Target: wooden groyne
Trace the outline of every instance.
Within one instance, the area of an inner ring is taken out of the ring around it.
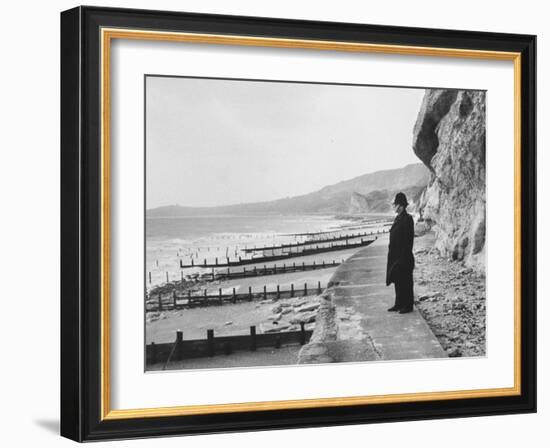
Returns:
[[[349,234],[328,238],[314,239],[306,241],[296,243],[292,243],[284,244],[273,246],[268,246],[248,248],[241,249],[242,252],[248,253],[262,251],[272,251],[290,249],[288,250],[292,251],[292,249],[314,245],[325,244],[332,242],[341,241],[346,241],[372,235],[376,235],[382,232],[362,232],[364,233]]]
[[[282,234],[285,236],[291,236],[295,237],[304,236],[308,237],[309,236],[314,236],[326,234],[330,234],[344,231],[349,230],[356,230],[361,228],[370,227],[374,225],[387,224],[391,224],[392,220],[383,219],[371,221],[360,224],[349,226],[340,227],[333,230],[322,231],[314,232],[310,232],[294,233]]]
[[[233,261],[227,256],[225,263],[220,263],[217,257],[214,263],[208,263],[206,258],[202,264],[195,264],[193,260],[192,260],[191,264],[186,264],[184,265],[182,260],[180,260],[180,269],[200,267],[201,268],[215,268],[241,266],[251,264],[260,264],[268,262],[284,260],[304,256],[342,250],[367,246],[376,240],[376,238],[367,240],[361,239],[360,242],[353,243],[337,244],[332,243],[326,247],[321,247],[317,246],[313,248],[305,248],[297,252],[274,255],[246,258],[238,257],[240,259]]]
[[[160,293],[149,296],[146,302],[146,312],[161,311],[229,304],[233,304],[238,302],[247,301],[290,298],[321,294],[323,289],[319,280],[316,285],[308,285],[307,282],[303,284],[303,288],[296,288],[294,284],[291,284],[289,289],[283,290],[279,284],[272,290],[268,290],[266,284],[260,291],[254,291],[250,285],[246,293],[237,293],[234,287],[231,293],[223,293],[222,288],[215,292],[204,289],[202,294],[190,291],[186,293],[179,293],[175,290],[170,293]]]
[[[220,272],[220,270],[213,273],[206,273],[201,275],[201,279],[213,281],[218,280],[227,280],[263,276],[283,274],[287,273],[302,272],[323,269],[337,267],[345,260],[339,261],[333,260],[328,262],[323,261],[319,263],[314,262],[309,264],[304,262],[296,264],[297,263],[279,265],[275,264],[269,266],[265,265],[262,267],[253,266],[255,267],[247,269],[244,265],[242,271],[230,271],[230,268],[227,268],[227,272]]]
[[[285,263],[277,265],[276,263],[269,265],[265,264],[261,267],[256,266],[249,268],[243,265],[242,270],[231,270],[235,268],[227,267],[227,272],[222,272],[221,269],[213,269],[214,273],[208,273],[194,274],[194,278],[207,281],[226,280],[275,275],[289,273],[311,271],[337,267],[344,259],[338,261],[334,260],[317,262],[315,260],[311,263],[297,263],[295,262],[287,264]],[[176,277],[182,283],[185,279],[182,269],[178,274],[172,273],[172,280],[177,282]],[[165,271],[166,279],[165,285],[170,283],[170,273]],[[151,271],[148,274],[148,283],[152,284]]]
[[[289,345],[305,345],[311,337],[312,330],[305,330],[305,325],[302,321],[299,331],[284,331],[273,333],[256,333],[256,326],[251,326],[249,335],[220,336],[216,337],[213,329],[207,330],[207,339],[183,340],[183,331],[176,331],[176,342],[155,344],[154,342],[146,345],[146,365],[150,366],[163,362],[163,370],[167,368],[170,362],[194,358],[209,357],[220,355],[229,355],[234,352],[243,351],[255,351],[262,348],[278,348]]]

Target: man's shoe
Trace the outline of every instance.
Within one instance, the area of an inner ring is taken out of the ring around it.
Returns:
[[[413,311],[413,308],[401,308],[403,309],[399,309],[399,314],[404,314],[409,313]]]
[[[395,306],[393,306],[386,311],[392,312],[395,312],[399,311],[399,307],[398,307],[394,305]]]

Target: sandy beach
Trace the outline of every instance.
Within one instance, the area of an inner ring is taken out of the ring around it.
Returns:
[[[434,237],[431,232],[415,238],[415,254],[417,265],[415,272],[415,306],[449,357],[485,355],[485,312],[484,279],[482,275],[464,267],[462,263],[451,261],[443,258],[433,249]],[[177,331],[182,331],[184,340],[205,339],[207,330],[214,330],[215,336],[248,335],[251,326],[255,326],[258,333],[277,331],[298,331],[300,321],[307,322],[307,329],[314,329],[320,300],[316,290],[314,294],[303,297],[261,300],[203,307],[146,313],[146,343],[172,343],[175,339]],[[227,357],[199,358],[171,364],[168,368],[201,368],[297,364],[300,345],[271,350],[260,350],[254,353],[235,353]],[[210,282],[210,288],[247,290],[250,285],[255,291],[266,285],[299,285],[306,282],[313,284],[320,280],[324,287],[333,278],[338,266],[319,270],[239,279],[221,282]],[[360,263],[365,275],[374,275],[385,270],[386,237],[372,248],[368,247],[361,249],[362,253],[371,254]],[[346,334],[347,323],[360,316],[339,316],[342,336]],[[347,260],[359,251],[337,253],[342,259]],[[308,257],[309,261],[322,261],[324,254]],[[384,293],[393,297],[393,288],[383,288]],[[371,329],[372,322],[364,330],[367,335]]]
[[[300,290],[296,297],[259,299],[241,302],[173,310],[150,311],[146,312],[146,344],[172,343],[176,340],[176,331],[181,331],[185,340],[207,339],[207,330],[214,330],[215,336],[249,335],[251,326],[255,326],[258,334],[283,331],[299,331],[301,322],[305,323],[307,329],[314,330],[316,311],[319,304],[318,285],[324,290],[340,264],[353,255],[358,248],[344,248],[339,250],[296,256],[281,262],[261,262],[238,266],[211,268],[193,268],[182,270],[185,274],[184,280],[177,280],[148,288],[148,296],[152,297],[159,292],[169,293],[174,290],[184,296],[190,291],[195,295],[207,290],[209,294],[217,294],[221,288],[222,294],[231,294],[234,288],[235,293],[260,292],[265,288],[273,292],[278,286],[281,291]],[[273,353],[264,349],[252,354],[234,354],[223,359],[198,358],[189,363],[172,363],[168,368],[205,368],[238,365],[277,365],[297,363],[299,346],[287,346]],[[228,246],[232,243],[240,243],[231,247],[239,254],[238,248],[292,243],[327,238],[327,234],[317,235],[292,235],[286,231],[279,234],[256,234],[234,235],[230,238],[223,238]],[[356,234],[366,231],[370,232],[383,229],[378,216],[376,224],[360,219],[323,221],[323,226],[306,230],[321,232],[331,232],[328,237]],[[317,265],[317,269],[220,280],[212,280],[203,274],[234,273],[275,266],[282,268],[293,265]],[[194,241],[195,248],[175,249],[180,257],[195,250],[195,255],[200,254],[197,260],[204,257],[211,261],[218,255],[222,264],[224,250],[218,236],[211,239],[212,247],[198,246],[209,241],[206,237]],[[303,285],[307,285],[308,295],[304,296]],[[365,237],[365,241],[375,239],[377,235],[370,237]],[[170,263],[177,259],[171,255]],[[324,262],[327,267],[321,268]],[[305,229],[297,227],[297,231]]]
[[[216,335],[225,335],[248,334],[251,325],[268,327],[273,320],[268,318],[274,315],[278,304],[289,304],[291,309],[298,308],[307,303],[314,302],[317,294],[317,287],[319,280],[324,289],[337,268],[331,267],[323,269],[246,278],[223,281],[202,282],[200,287],[212,291],[217,291],[220,287],[224,293],[233,290],[247,292],[250,286],[254,292],[262,290],[264,285],[270,290],[274,290],[278,284],[282,290],[289,290],[291,285],[301,289],[306,282],[312,294],[305,297],[296,297],[292,299],[274,300],[270,299],[250,302],[245,302],[177,310],[169,310],[160,312],[147,312],[146,317],[146,343],[162,343],[175,341],[175,330],[182,330],[184,339],[197,339],[206,338],[206,329],[214,329]],[[297,264],[303,262],[321,264],[327,254],[319,254],[315,256],[299,257],[295,259]],[[350,257],[356,251],[348,250],[331,253],[341,261]],[[278,321],[282,324],[288,323],[296,313],[287,311]],[[293,329],[299,328],[294,324]],[[180,289],[185,292],[185,287]]]

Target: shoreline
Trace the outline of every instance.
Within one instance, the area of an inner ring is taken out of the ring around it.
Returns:
[[[210,230],[213,234],[192,236],[186,234],[187,231],[192,232],[188,224],[182,228],[169,224],[157,231],[164,232],[162,237],[147,236],[145,266],[146,275],[145,288],[148,293],[156,294],[158,288],[162,288],[169,284],[175,285],[182,284],[181,280],[194,281],[201,273],[210,272],[211,267],[200,268],[199,264],[203,263],[205,259],[210,263],[215,263],[216,258],[222,262],[228,258],[234,261],[241,256],[245,257],[241,250],[254,247],[271,246],[299,242],[304,243],[309,238],[305,236],[298,237],[288,232],[326,232],[339,234],[350,231],[360,223],[370,232],[372,224],[380,219],[379,215],[363,215],[361,219],[349,216],[322,215],[320,220],[309,215],[273,217],[261,216],[265,220],[258,223],[241,223],[239,230],[233,224],[227,228],[213,226]],[[337,252],[333,254],[327,253],[313,259],[330,262],[338,258]],[[186,266],[193,261],[197,266],[193,268],[187,268],[185,272],[181,270],[180,261]],[[281,264],[294,262],[294,259],[283,259],[272,262]],[[242,266],[232,266],[224,269],[237,270],[242,270]],[[300,262],[309,260],[305,255]],[[258,227],[253,233],[251,226]],[[258,265],[263,266],[265,262]]]
[[[328,265],[332,260],[343,261],[357,252],[357,248],[345,248],[337,251],[308,254],[291,258],[298,264],[304,262],[321,264],[327,261],[327,268],[234,279],[217,280],[213,281],[203,278],[199,275],[187,276],[180,280],[154,286],[148,291],[147,304],[157,292],[170,293],[175,290],[180,294],[198,290],[221,291],[225,294],[234,289],[237,294],[248,291],[250,286],[254,294],[266,287],[269,292],[280,286],[281,292],[293,288],[300,290],[306,283],[311,293],[303,297],[301,291],[292,298],[258,300],[207,306],[165,311],[147,311],[145,315],[145,344],[174,342],[176,331],[182,331],[184,340],[205,339],[207,330],[214,330],[214,335],[223,336],[249,334],[251,326],[255,326],[258,333],[297,331],[300,327],[299,323],[304,321],[306,330],[314,330],[320,299],[317,287],[318,281],[324,291],[338,265],[333,267]],[[195,359],[172,364],[168,369],[225,367],[234,366],[236,356],[247,366],[260,365],[297,365],[300,346],[274,350],[207,359]],[[353,220],[342,221],[334,217],[336,225],[330,232],[347,232],[349,226],[358,224]],[[372,225],[373,217],[363,218],[366,223]],[[149,365],[147,370],[157,368]],[[265,263],[259,263],[257,267],[262,267]],[[253,265],[246,268],[253,269]]]
[[[432,231],[415,237],[414,250],[416,264],[414,280],[415,306],[449,357],[459,357],[484,356],[486,351],[485,318],[485,276],[467,267],[463,263],[442,258],[434,247],[435,237]],[[316,294],[291,299],[272,299],[243,303],[146,313],[146,342],[172,342],[176,329],[184,331],[184,339],[205,338],[206,329],[213,329],[217,335],[246,334],[251,326],[257,326],[258,331],[283,331],[287,328],[295,330],[296,325],[289,320],[296,316],[295,309],[313,302],[316,306],[320,297]],[[154,288],[159,289],[184,291],[190,288],[227,289],[247,289],[251,285],[254,291],[266,284],[273,288],[275,284],[285,285],[296,284],[323,278],[323,290],[337,268],[327,268],[315,271],[287,273],[237,280],[205,281],[198,278],[173,282]],[[308,310],[308,328],[316,327],[318,307]],[[284,364],[298,364],[298,359],[294,360],[285,357]],[[347,259],[358,251],[350,250],[342,257]],[[282,314],[279,305],[291,306]],[[201,360],[195,360],[193,368],[200,368]],[[316,260],[324,254],[310,256]],[[249,355],[247,363],[254,360]],[[278,364],[275,356],[273,366]],[[220,360],[222,366],[228,362]]]

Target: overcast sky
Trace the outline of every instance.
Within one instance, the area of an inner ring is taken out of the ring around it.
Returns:
[[[424,92],[420,89],[354,86],[155,77],[146,77],[146,140],[147,208],[177,204],[187,206],[207,206],[262,201],[309,193],[331,184],[367,173],[419,162],[412,150],[412,131]]]

